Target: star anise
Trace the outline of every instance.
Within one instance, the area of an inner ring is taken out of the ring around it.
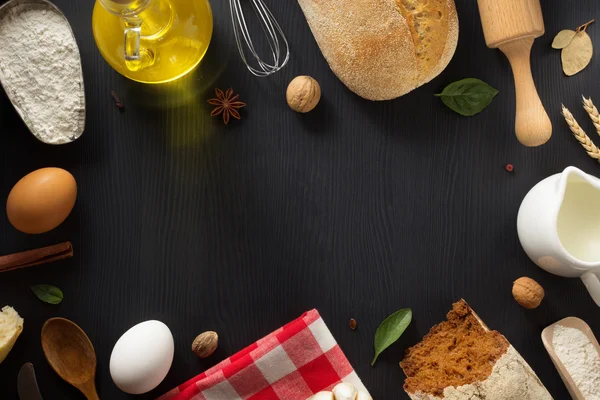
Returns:
[[[217,97],[212,99],[208,100],[209,104],[216,106],[210,115],[215,116],[222,115],[223,120],[226,125],[229,123],[230,117],[240,120],[241,118],[240,114],[238,110],[239,109],[246,106],[246,104],[238,100],[240,94],[234,95],[233,89],[229,89],[224,93],[221,89],[217,88],[215,91]]]

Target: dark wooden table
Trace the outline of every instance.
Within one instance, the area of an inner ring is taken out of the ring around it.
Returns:
[[[557,400],[569,396],[540,341],[542,328],[568,315],[582,317],[600,334],[599,311],[579,281],[554,277],[537,268],[522,251],[516,232],[516,214],[523,197],[536,182],[571,165],[597,175],[600,169],[571,136],[559,113],[561,102],[570,107],[587,131],[594,132],[580,105],[581,94],[598,96],[600,59],[574,78],[566,78],[561,71],[560,54],[549,46],[556,31],[575,27],[600,15],[600,4],[595,0],[544,1],[547,34],[535,43],[532,72],[554,125],[554,138],[541,148],[527,149],[514,139],[514,87],[508,63],[500,52],[485,47],[475,0],[457,0],[461,29],[459,47],[448,69],[435,81],[396,101],[372,103],[353,95],[335,78],[325,62],[295,1],[267,1],[288,35],[293,54],[289,66],[272,78],[259,80],[246,71],[235,51],[227,1],[213,1],[216,31],[206,60],[195,74],[171,86],[148,87],[124,79],[105,63],[96,48],[91,29],[92,1],[55,0],[71,22],[82,53],[87,97],[87,128],[83,137],[71,145],[52,147],[39,143],[31,136],[4,94],[0,98],[0,199],[5,199],[17,179],[40,167],[57,166],[71,171],[79,183],[79,196],[72,215],[60,228],[41,236],[29,236],[15,231],[2,211],[0,218],[0,253],[7,254],[71,239],[75,248],[74,260],[0,275],[0,305],[12,304],[25,319],[25,329],[11,354],[0,366],[0,399],[16,399],[16,375],[23,362],[33,361],[45,399],[80,399],[81,395],[57,376],[45,361],[39,340],[41,326],[49,317],[64,316],[78,323],[90,336],[98,355],[97,384],[101,398],[113,400],[129,398],[113,384],[108,369],[111,350],[119,336],[134,324],[150,319],[163,320],[172,330],[177,348],[172,370],[157,390],[140,398],[156,397],[310,309],[317,308],[375,399],[408,399],[402,389],[404,376],[398,365],[404,350],[418,341],[432,325],[442,320],[454,301],[464,297],[491,327],[503,332],[528,361]],[[490,107],[481,114],[470,119],[453,114],[434,95],[450,82],[465,77],[479,77],[501,91]],[[405,306],[414,309],[414,321],[402,339],[382,356],[374,368],[370,367],[374,332],[385,316]],[[288,81],[300,73],[314,76],[321,84],[324,98],[315,112],[299,116],[288,109],[284,96]],[[226,126],[209,116],[207,101],[215,87],[233,87],[248,104],[241,120]],[[511,282],[524,274],[540,281],[548,294],[541,308],[527,312],[511,298]],[[201,362],[189,349],[194,336],[204,330],[217,330],[222,340],[215,356]],[[42,304],[28,288],[42,282],[62,287],[66,297],[60,307]],[[109,95],[115,89],[127,105],[120,114]],[[587,32],[600,44],[600,26],[592,25]],[[359,321],[356,333],[347,327],[350,317]],[[512,175],[503,169],[508,162],[516,166]]]

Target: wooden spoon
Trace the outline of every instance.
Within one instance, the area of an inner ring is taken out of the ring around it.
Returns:
[[[565,327],[574,328],[579,330],[585,334],[598,352],[600,355],[600,346],[589,325],[581,319],[573,317],[568,317],[553,324],[544,329],[542,333],[542,340],[544,345],[570,394],[574,400],[586,400],[556,353],[553,346],[554,327],[558,325]]]
[[[99,400],[95,385],[96,355],[92,344],[83,330],[77,325],[71,321],[63,318],[52,318],[45,323],[42,329],[41,338],[43,350],[50,365],[61,378],[81,391],[88,400]]]

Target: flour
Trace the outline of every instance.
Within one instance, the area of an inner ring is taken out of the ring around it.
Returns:
[[[83,131],[85,121],[85,103],[79,51],[68,22],[63,16],[48,6],[41,4],[15,5],[0,22],[0,78],[11,100],[34,135],[44,142],[54,144],[68,143],[79,137]]]
[[[554,329],[553,337],[552,341],[554,349],[559,358],[571,376],[573,380],[586,400],[600,400],[600,356],[590,341],[584,333],[578,329],[556,325]]]

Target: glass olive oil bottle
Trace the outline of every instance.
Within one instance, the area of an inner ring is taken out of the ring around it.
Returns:
[[[145,83],[162,83],[172,81],[190,72],[200,63],[208,48],[213,30],[213,20],[212,13],[208,0],[97,0],[93,12],[93,31],[97,46],[105,59],[116,71],[133,80]]]

